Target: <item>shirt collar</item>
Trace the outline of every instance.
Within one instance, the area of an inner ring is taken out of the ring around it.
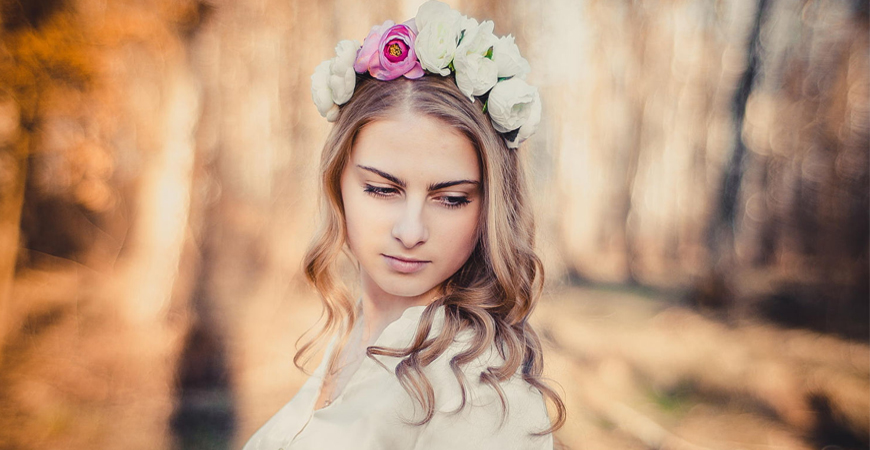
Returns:
[[[386,347],[400,348],[408,346],[412,342],[423,313],[428,305],[419,305],[406,308],[400,317],[395,321],[389,324],[382,332],[375,345]],[[442,305],[436,308],[432,326],[429,336],[437,336],[443,326],[444,318],[444,306]]]

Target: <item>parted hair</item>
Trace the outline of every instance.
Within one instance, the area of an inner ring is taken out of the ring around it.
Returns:
[[[421,405],[426,417],[413,424],[423,425],[433,418],[435,407],[434,390],[422,370],[446,351],[460,332],[470,330],[471,344],[448,362],[462,389],[459,411],[466,406],[468,383],[461,368],[487,352],[493,344],[504,361],[504,365],[487,368],[479,374],[480,382],[490,385],[499,394],[505,419],[508,406],[499,383],[510,379],[521,366],[522,379],[538,389],[553,405],[557,416],[549,428],[534,434],[543,435],[561,428],[566,418],[566,409],[559,395],[542,380],[543,359],[540,339],[528,320],[541,294],[544,279],[543,266],[534,249],[535,229],[533,214],[529,201],[521,154],[507,147],[483,110],[481,101],[472,102],[460,92],[452,78],[428,74],[416,80],[401,78],[387,82],[360,75],[353,97],[343,106],[323,148],[320,164],[322,222],[304,257],[304,273],[321,298],[326,321],[320,330],[299,348],[293,362],[301,369],[300,361],[307,361],[315,346],[337,329],[341,335],[335,349],[341,349],[347,342],[359,313],[337,267],[341,254],[350,255],[346,243],[345,217],[340,185],[341,174],[350,158],[356,137],[367,124],[395,114],[416,113],[439,119],[464,134],[477,151],[482,179],[482,205],[476,246],[463,266],[442,284],[439,295],[423,312],[412,343],[406,348],[367,347],[367,357],[378,355],[402,358],[394,370],[398,380],[411,397]],[[444,305],[444,325],[437,337],[429,338],[436,310]],[[327,367],[334,372],[340,350],[334,350]]]

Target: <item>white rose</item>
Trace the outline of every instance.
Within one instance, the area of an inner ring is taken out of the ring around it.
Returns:
[[[351,98],[355,88],[356,74],[353,68],[357,53],[361,46],[358,40],[341,40],[335,48],[337,56],[332,61],[330,69],[329,86],[332,92],[332,98],[335,103],[339,105],[343,105]]]
[[[462,16],[461,20],[462,26],[461,24],[462,31],[466,33],[465,35],[468,35],[468,30],[476,29],[479,25],[476,19],[467,17],[468,16]]]
[[[429,23],[437,21],[444,22],[451,22],[454,20],[460,20],[461,16],[459,12],[451,9],[449,5],[436,0],[429,0],[420,6],[414,20],[418,30],[422,31]]]
[[[517,76],[522,78],[531,71],[528,61],[520,55],[519,48],[515,43],[513,35],[509,35],[500,39],[493,47],[493,51],[492,60],[495,61],[498,67],[498,78],[507,78]]]
[[[492,61],[484,56],[471,54],[461,58],[454,58],[454,67],[456,70],[455,78],[460,91],[474,101],[473,96],[481,96],[490,90],[498,81],[498,72],[497,65]]]
[[[311,77],[311,86],[312,98],[320,114],[330,122],[334,122],[338,118],[339,105],[346,103],[352,96],[355,88],[356,74],[353,67],[360,45],[358,40],[344,40],[339,42],[335,48],[337,56],[323,62],[318,65]]]
[[[459,12],[451,9],[446,4],[432,0],[422,5],[418,11],[415,21],[419,29],[414,45],[415,51],[423,69],[446,76],[450,73],[449,65],[453,59],[462,30],[462,17]]]
[[[519,129],[526,124],[532,114],[533,105],[537,96],[537,89],[527,84],[522,78],[512,78],[497,83],[490,93],[488,99],[487,108],[495,129],[501,133],[508,133]]]
[[[338,115],[340,111],[340,109],[338,105],[333,104],[333,105],[330,109],[326,114],[325,117],[328,122],[334,122],[338,119]]]
[[[542,106],[539,94],[536,90],[531,106],[530,105],[531,112],[527,120],[520,128],[514,140],[506,140],[507,146],[510,148],[517,148],[519,144],[526,140],[536,132],[541,120]]]
[[[311,77],[312,86],[311,87],[312,98],[320,114],[332,123],[337,117],[338,111],[338,107],[333,100],[332,90],[329,85],[331,68],[334,60],[326,60],[321,63],[315,68],[315,72]]]
[[[498,38],[493,34],[494,25],[492,21],[485,21],[479,24],[472,18],[463,18],[463,27],[465,34],[457,49],[457,53],[486,55],[489,50],[498,42]]]
[[[486,21],[479,24],[473,19],[464,19],[465,33],[456,50],[453,62],[456,73],[456,83],[460,90],[473,101],[473,96],[480,96],[489,91],[498,81],[498,67],[496,63],[485,56],[498,40],[493,34],[493,21]]]

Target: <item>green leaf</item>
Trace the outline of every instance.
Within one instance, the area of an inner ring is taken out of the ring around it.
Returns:
[[[487,51],[485,55],[486,58],[491,59],[492,59],[493,51],[493,47],[490,47]]]

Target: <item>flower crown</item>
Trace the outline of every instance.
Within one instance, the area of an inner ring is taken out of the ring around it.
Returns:
[[[342,40],[335,48],[337,56],[318,65],[311,77],[313,100],[320,114],[332,123],[337,119],[340,105],[345,104],[353,95],[357,74],[369,73],[375,79],[387,81],[403,76],[409,79],[421,78],[426,72],[448,77],[453,72],[458,89],[473,102],[479,97],[495,128],[504,138],[508,148],[516,148],[533,134],[541,119],[541,102],[537,89],[527,84],[524,78],[531,69],[528,62],[521,55],[512,35],[498,38],[493,34],[493,21],[478,22],[465,16],[436,0],[429,0],[419,8],[416,17],[399,25],[389,20],[372,28],[362,45],[356,40]]]

